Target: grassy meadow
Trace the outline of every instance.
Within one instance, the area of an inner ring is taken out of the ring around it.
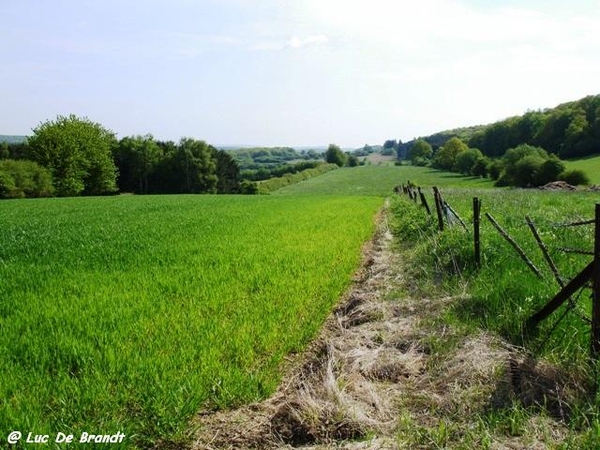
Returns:
[[[352,168],[343,168],[329,172],[321,176],[281,188],[272,194],[277,195],[361,195],[387,197],[393,192],[394,187],[408,180],[414,181],[424,186],[435,185],[467,188],[468,187],[493,188],[493,181],[477,177],[465,177],[456,173],[449,173],[427,168],[411,166],[377,165],[366,165]]]
[[[120,431],[127,435],[125,448],[149,446],[161,438],[175,439],[185,431],[187,420],[202,407],[232,406],[262,398],[272,392],[278,383],[282,361],[286,354],[302,349],[313,337],[348,283],[359,261],[361,245],[373,235],[373,217],[383,202],[377,197],[178,196],[122,196],[101,198],[72,198],[6,201],[0,203],[0,369],[0,440],[13,430],[31,431],[38,434],[94,432],[111,434]]]
[[[600,154],[591,156],[565,161],[567,168],[572,170],[575,169],[583,170],[588,176],[592,184],[600,185]]]
[[[437,218],[427,217],[423,209],[403,196],[395,199],[396,220],[399,236],[406,242],[412,242],[413,263],[410,270],[425,295],[432,290],[453,291],[467,293],[454,307],[455,314],[465,323],[495,330],[515,343],[529,346],[534,352],[567,365],[577,361],[584,362],[589,354],[589,324],[580,317],[590,317],[590,290],[583,290],[577,298],[577,306],[558,321],[565,311],[567,303],[541,324],[539,335],[528,341],[524,335],[523,323],[535,312],[550,300],[560,289],[539,248],[524,218],[528,215],[535,224],[564,281],[570,280],[592,260],[590,256],[564,252],[562,248],[593,250],[593,225],[574,227],[561,227],[556,225],[594,218],[594,205],[600,202],[600,193],[587,191],[573,192],[556,192],[516,189],[469,189],[441,188],[442,196],[468,225],[468,232],[457,224],[441,233],[437,232]],[[481,198],[481,225],[482,269],[476,270],[473,258],[472,213],[472,197]],[[542,274],[541,279],[531,271],[485,216],[487,211],[515,240]],[[428,201],[433,205],[433,197],[427,188]],[[558,322],[556,329],[549,331]]]

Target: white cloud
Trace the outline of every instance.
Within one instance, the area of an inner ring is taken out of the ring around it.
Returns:
[[[329,42],[328,36],[322,35],[316,35],[308,36],[304,38],[298,38],[297,36],[293,36],[288,42],[288,46],[292,48],[300,48],[315,45],[320,45],[325,44]]]
[[[292,36],[288,40],[278,39],[262,40],[251,46],[251,50],[266,51],[274,51],[283,50],[287,48],[294,49],[298,49],[326,44],[330,41],[327,36],[322,34],[318,35],[312,35],[304,37]]]

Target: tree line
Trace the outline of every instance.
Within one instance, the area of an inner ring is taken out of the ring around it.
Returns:
[[[396,145],[398,158],[410,160],[413,165],[425,165],[440,169],[458,172],[467,175],[490,177],[500,186],[510,185],[523,187],[543,185],[551,181],[562,180],[574,185],[589,184],[588,176],[582,171],[567,171],[561,159],[579,157],[600,153],[600,94],[560,105],[555,108],[537,111],[529,111],[521,116],[513,117],[491,124],[450,130]]]
[[[428,166],[441,170],[458,172],[462,174],[483,177],[488,177],[496,181],[497,186],[535,187],[544,185],[550,182],[561,180],[573,185],[589,184],[589,180],[586,174],[580,170],[567,170],[563,161],[556,155],[549,153],[542,148],[526,144],[521,144],[507,150],[501,158],[491,158],[478,149],[470,147],[457,137],[453,137],[435,151],[427,141],[420,139],[414,142],[407,154],[413,165]]]
[[[0,149],[0,198],[37,197],[46,196],[107,195],[123,192],[146,194],[171,193],[244,193],[246,186],[241,182],[239,166],[232,156],[200,140],[184,137],[178,142],[155,140],[152,135],[125,137],[118,140],[113,132],[87,119],[71,116],[58,116],[56,120],[44,122],[33,130],[33,134],[25,144],[1,144]]]

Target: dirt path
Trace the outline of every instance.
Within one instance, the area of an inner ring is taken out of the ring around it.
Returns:
[[[412,299],[400,294],[404,285],[401,260],[391,249],[393,239],[384,219],[380,221],[374,241],[364,250],[364,261],[350,291],[328,320],[319,337],[302,358],[291,365],[289,373],[276,393],[264,402],[229,411],[203,414],[198,417],[201,427],[194,444],[193,449],[295,448],[331,449],[452,448],[544,448],[561,440],[565,434],[565,428],[546,414],[519,425],[525,429],[496,433],[482,428],[478,415],[518,400],[531,404],[546,402],[559,416],[570,385],[549,367],[537,364],[533,368],[517,350],[487,334],[466,334],[447,325],[439,316],[453,298]]]

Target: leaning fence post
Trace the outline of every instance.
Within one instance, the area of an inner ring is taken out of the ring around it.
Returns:
[[[593,291],[592,296],[592,327],[591,332],[592,336],[591,347],[591,354],[593,359],[597,360],[600,354],[600,204],[595,204],[595,230],[594,253]]]
[[[443,231],[444,227],[443,221],[442,204],[441,196],[437,187],[433,187],[434,197],[436,208],[438,220],[438,226],[440,231]]]
[[[431,215],[431,211],[428,204],[424,194],[421,192],[421,188],[418,188],[418,191],[420,198],[422,206],[424,206],[428,215]]]
[[[479,268],[481,267],[480,244],[480,216],[481,200],[474,196],[473,201],[473,216],[474,238],[474,255],[476,267]]]

